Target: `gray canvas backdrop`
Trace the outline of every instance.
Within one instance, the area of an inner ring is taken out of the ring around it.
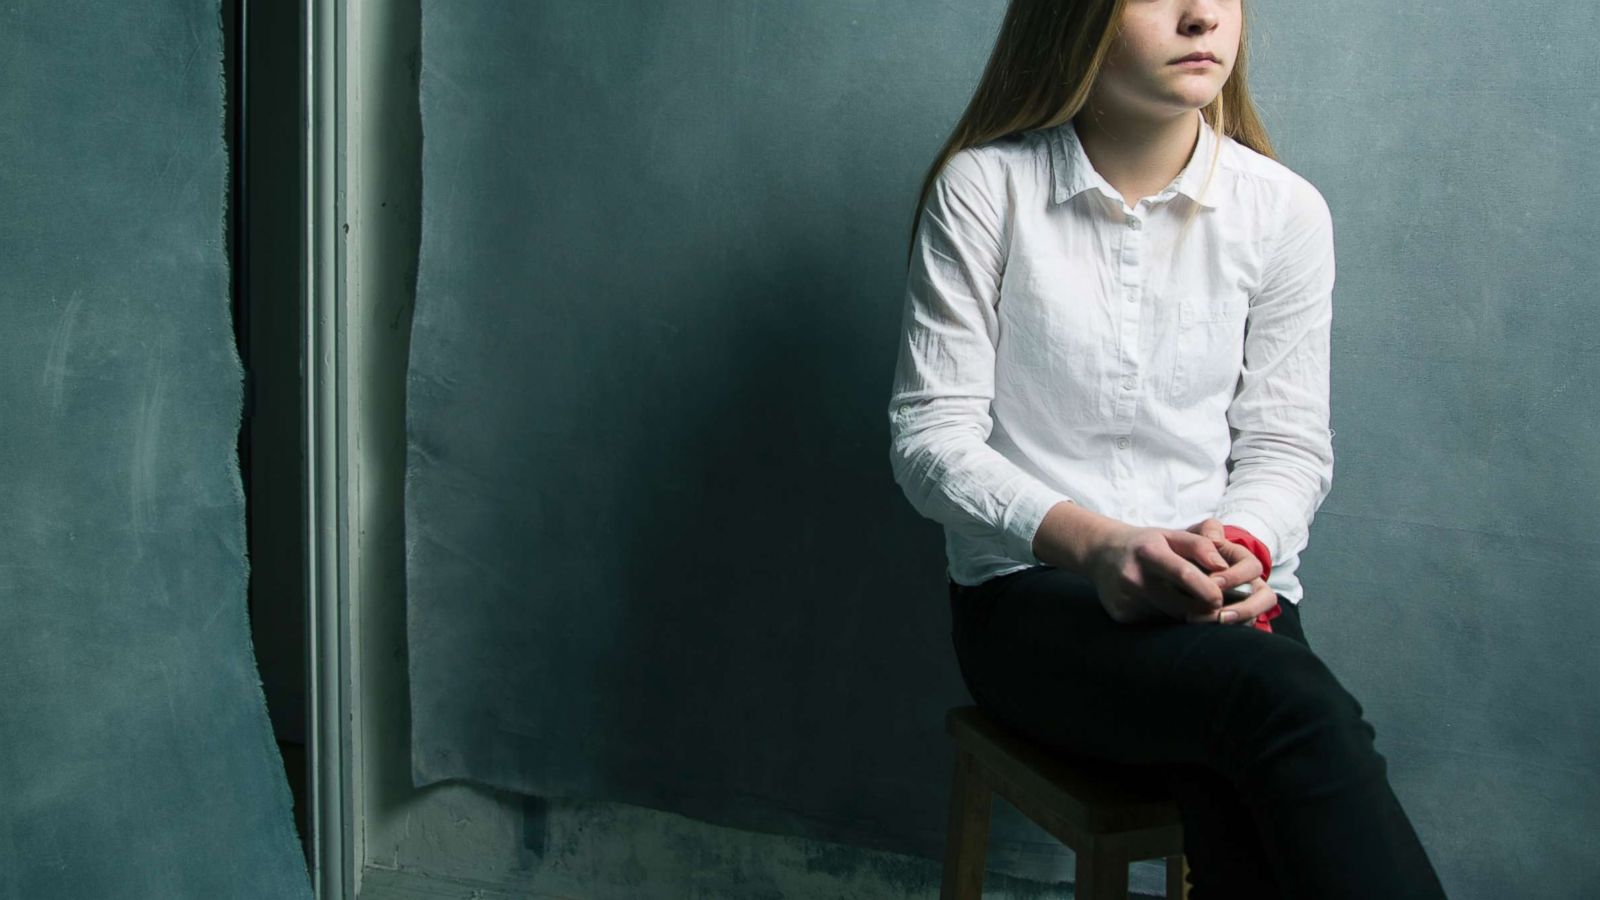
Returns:
[[[216,0],[150,0],[138,3],[0,3],[0,402],[0,898],[310,898],[309,880],[291,816],[291,797],[273,740],[250,646],[247,620],[244,508],[235,450],[241,406],[241,370],[229,321],[228,274],[223,242],[227,158],[224,144],[221,28]]]
[[[515,791],[641,803],[721,823],[935,856],[942,847],[950,758],[942,711],[967,699],[952,657],[939,530],[910,511],[888,474],[885,405],[903,299],[905,234],[921,173],[972,92],[1004,3],[423,3],[424,220],[408,394],[407,565],[415,781],[465,778]],[[1302,567],[1308,637],[1375,722],[1393,781],[1454,896],[1580,896],[1600,890],[1596,636],[1597,424],[1595,63],[1582,41],[1598,19],[1590,5],[1564,0],[1533,15],[1487,4],[1436,10],[1357,2],[1331,17],[1305,2],[1250,8],[1252,85],[1282,160],[1320,187],[1334,213],[1339,270],[1334,317],[1335,486],[1317,519]],[[1065,851],[1000,805],[991,866],[1021,874],[1067,873]]]

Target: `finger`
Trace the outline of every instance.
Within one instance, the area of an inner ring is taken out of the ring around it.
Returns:
[[[1226,569],[1210,573],[1210,577],[1218,583],[1220,589],[1225,591],[1234,586],[1247,583],[1261,576],[1262,572],[1259,559],[1250,551],[1241,545],[1230,542],[1225,542],[1216,549],[1229,563]]]
[[[1271,610],[1279,600],[1275,592],[1262,580],[1258,578],[1253,581],[1256,590],[1246,599],[1222,606],[1216,613],[1215,617],[1220,623],[1222,614],[1233,611],[1236,617],[1229,624],[1244,624],[1253,622],[1257,617]]]
[[[1253,570],[1246,561],[1239,561],[1220,571],[1210,573],[1208,576],[1219,588],[1224,593],[1235,586],[1248,583],[1260,575],[1259,562]]]
[[[1160,610],[1164,615],[1173,620],[1191,622],[1215,621],[1217,612],[1221,606],[1221,601],[1215,604],[1210,604],[1179,587],[1170,584],[1159,579],[1154,579],[1146,588],[1144,592],[1151,606]]]
[[[1230,541],[1224,541],[1218,548],[1218,552],[1228,557],[1230,561],[1249,559],[1256,559],[1255,554],[1243,545]]]
[[[1258,616],[1269,613],[1282,602],[1282,598],[1262,579],[1261,584],[1262,590],[1247,601],[1252,605],[1241,611],[1241,615],[1253,619]]]
[[[1182,557],[1194,563],[1201,568],[1202,572],[1226,568],[1229,562],[1222,554],[1215,540],[1192,532],[1169,532],[1168,542],[1172,549]]]
[[[1224,610],[1232,609],[1237,616],[1242,614],[1239,605],[1249,598],[1237,599],[1238,595],[1235,590],[1229,589],[1217,603],[1186,610],[1182,617],[1189,622],[1219,621],[1219,613]],[[1253,589],[1250,596],[1254,596]]]
[[[1211,578],[1189,560],[1178,554],[1169,546],[1154,545],[1147,559],[1147,576],[1144,583],[1149,584],[1154,578],[1181,589],[1194,599],[1189,605],[1190,609],[1196,611],[1219,606],[1223,602],[1222,591]]]
[[[1184,590],[1145,570],[1141,570],[1135,582],[1130,585],[1129,594],[1136,594],[1141,601],[1140,605],[1149,610],[1156,617],[1163,620],[1181,620],[1203,617],[1204,611],[1209,610],[1214,614],[1217,605],[1207,606]]]

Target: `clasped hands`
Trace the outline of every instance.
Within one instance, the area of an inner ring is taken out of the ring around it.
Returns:
[[[1248,624],[1279,602],[1276,593],[1261,579],[1262,563],[1246,548],[1224,538],[1223,523],[1209,517],[1183,531],[1165,528],[1128,526],[1119,530],[1098,546],[1092,572],[1102,605],[1114,621],[1125,624],[1170,620]],[[1248,583],[1256,590],[1247,598],[1229,603],[1223,592],[1237,585]]]

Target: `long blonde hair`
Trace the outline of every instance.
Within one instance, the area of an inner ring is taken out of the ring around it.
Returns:
[[[923,203],[948,160],[961,150],[1022,132],[1055,127],[1072,119],[1083,107],[1115,40],[1127,0],[1010,0],[992,51],[972,98],[926,173],[913,211],[907,261],[909,265]],[[1248,31],[1243,20],[1234,67],[1215,100],[1200,111],[1216,132],[1273,159],[1277,158],[1251,100],[1246,79]],[[1219,154],[1213,154],[1205,185],[1209,185]],[[1183,226],[1187,227],[1199,207],[1193,203]]]

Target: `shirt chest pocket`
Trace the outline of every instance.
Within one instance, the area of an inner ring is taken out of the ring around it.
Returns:
[[[1176,406],[1188,407],[1216,405],[1225,410],[1230,401],[1242,368],[1244,333],[1249,309],[1248,294],[1243,291],[1227,291],[1219,293],[1197,293],[1180,296],[1176,305],[1178,330],[1170,387],[1170,398]]]

